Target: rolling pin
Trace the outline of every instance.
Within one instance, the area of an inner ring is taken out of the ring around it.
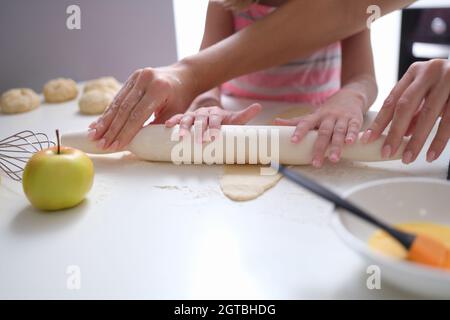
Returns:
[[[141,129],[126,148],[140,159],[145,160],[163,162],[206,164],[270,164],[271,160],[288,165],[304,165],[311,164],[314,143],[317,137],[317,131],[310,131],[300,143],[294,144],[290,140],[295,128],[288,126],[250,126],[223,125],[216,139],[210,142],[199,143],[193,126],[190,134],[179,140],[178,135],[179,127],[167,128],[163,125],[150,125]],[[362,144],[359,139],[353,144],[344,146],[340,158],[355,161],[370,162],[400,159],[407,141],[405,138],[396,153],[390,159],[382,159],[381,154],[381,149],[386,137],[384,135],[370,144]],[[112,153],[110,151],[97,148],[96,141],[89,140],[86,132],[65,133],[62,137],[62,145],[75,148],[91,154],[101,154]]]

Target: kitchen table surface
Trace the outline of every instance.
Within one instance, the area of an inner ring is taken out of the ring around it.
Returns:
[[[32,208],[23,193],[21,184],[1,175],[0,192],[0,298],[50,298],[73,299],[81,298],[208,299],[273,299],[360,298],[364,299],[417,298],[392,287],[382,281],[382,288],[370,290],[366,287],[368,265],[341,242],[330,225],[331,206],[285,179],[256,200],[245,202],[234,202],[224,196],[218,186],[223,166],[190,165],[178,166],[167,163],[155,163],[139,161],[129,153],[93,157],[96,173],[93,187],[84,202],[76,208],[54,213],[42,213]],[[418,176],[446,179],[450,150],[448,146],[443,156],[432,164],[426,163],[423,151],[416,163],[407,166],[398,161],[375,163],[342,163],[317,169],[307,166],[295,168],[341,193],[363,182],[393,177]],[[18,115],[0,115],[0,139],[24,129],[44,132],[54,139],[54,131],[57,127],[63,132],[84,130],[96,117],[79,114],[76,100],[65,104],[43,105],[35,111]],[[293,106],[284,104],[264,102],[264,110],[259,119],[271,117]],[[250,102],[244,100],[226,99],[228,108],[237,108]]]

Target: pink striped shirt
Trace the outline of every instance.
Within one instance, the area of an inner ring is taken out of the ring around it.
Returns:
[[[338,42],[317,51],[308,57],[292,61],[286,64],[242,76],[229,81],[221,85],[222,93],[227,95],[260,100],[270,100],[307,103],[318,105],[324,102],[333,94],[340,89],[341,67],[341,44]],[[236,32],[250,25],[254,22],[268,15],[277,8],[259,4],[252,4],[246,10],[234,13],[234,27]]]

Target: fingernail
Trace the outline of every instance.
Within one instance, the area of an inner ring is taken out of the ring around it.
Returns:
[[[436,152],[434,151],[429,151],[427,154],[426,160],[431,163],[432,162],[436,159]]]
[[[116,151],[117,150],[119,145],[119,141],[116,140],[110,147],[109,149],[113,151]]]
[[[318,159],[314,159],[312,163],[313,166],[317,168],[320,168],[321,166],[321,161]]]
[[[296,143],[298,143],[299,139],[298,136],[295,135],[291,137],[291,142]]]
[[[365,131],[361,138],[361,141],[364,143],[368,143],[372,133],[372,130],[369,129]]]
[[[407,151],[403,154],[402,161],[403,163],[407,164],[411,163],[413,156],[413,155],[411,151]]]
[[[102,139],[97,143],[97,147],[101,149],[103,149],[105,145],[106,141],[104,138]]]
[[[88,139],[93,140],[94,140],[95,135],[96,135],[97,130],[95,129],[89,129],[88,132]]]
[[[96,125],[96,121],[92,122],[88,127],[90,128],[94,128]]]
[[[385,145],[382,149],[381,156],[382,154],[382,158],[386,159],[390,157],[391,155],[391,150],[392,150],[390,145]]]
[[[345,143],[350,144],[354,142],[354,138],[352,136],[348,136],[347,138],[346,136]]]
[[[331,162],[335,163],[339,161],[339,155],[336,153],[332,153],[329,158]]]

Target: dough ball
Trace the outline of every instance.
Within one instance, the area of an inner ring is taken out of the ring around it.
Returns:
[[[31,89],[25,88],[17,88],[6,91],[1,97],[0,102],[0,108],[3,113],[13,114],[27,112],[37,108],[40,104],[40,97],[36,92]]]
[[[95,79],[87,82],[84,87],[84,93],[88,92],[92,90],[110,90],[114,92],[118,92],[120,89],[122,85],[113,77],[100,77],[102,78]]]
[[[113,100],[116,93],[110,90],[103,90],[95,89],[84,93],[79,101],[79,108],[81,113],[91,115],[102,114],[107,108]]]
[[[58,103],[72,100],[76,98],[78,94],[78,90],[76,82],[71,79],[63,78],[58,78],[49,81],[45,85],[43,89],[43,93],[45,98],[45,101],[51,103]]]

